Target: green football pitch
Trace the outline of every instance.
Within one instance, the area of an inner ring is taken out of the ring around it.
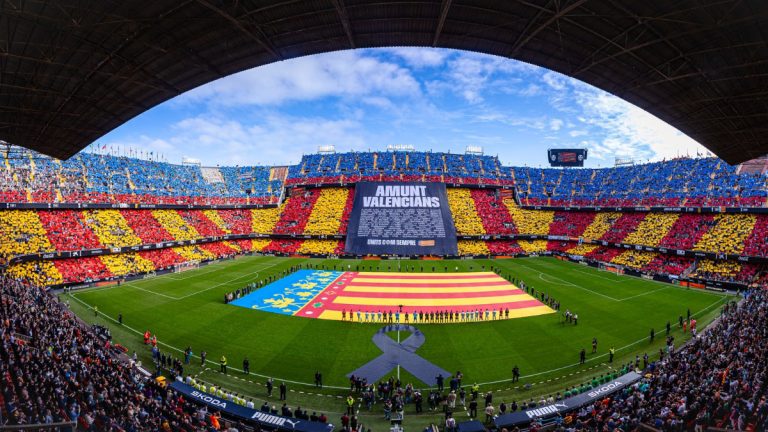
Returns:
[[[370,340],[381,324],[354,323],[302,318],[246,309],[222,303],[224,294],[302,263],[340,270],[360,266],[377,271],[393,271],[413,265],[424,266],[425,270],[466,272],[492,266],[500,275],[514,277],[560,301],[562,311],[569,309],[579,315],[578,325],[564,324],[561,313],[506,320],[459,324],[417,324],[427,340],[415,353],[450,371],[462,371],[465,384],[480,383],[482,391],[493,390],[509,401],[550,394],[592,378],[646,353],[654,360],[664,343],[666,322],[671,322],[677,347],[689,336],[677,328],[678,317],[689,312],[698,319],[700,329],[719,314],[721,305],[733,298],[720,294],[623,276],[552,258],[438,261],[356,261],[247,256],[187,271],[106,287],[77,291],[61,296],[82,319],[110,326],[115,341],[136,352],[146,365],[150,360],[149,348],[143,344],[142,335],[146,329],[158,336],[160,349],[181,359],[184,348],[190,345],[196,357],[186,370],[205,382],[212,382],[262,401],[265,397],[263,386],[266,376],[289,384],[292,403],[331,413],[342,412],[342,398],[349,385],[346,375],[382,353]],[[435,383],[421,383],[404,371],[393,370],[403,381],[425,389]],[[218,373],[218,359],[224,354],[229,361],[229,376]],[[317,390],[311,385],[315,371],[323,373],[325,387]],[[239,368],[245,355],[250,359],[251,375],[244,375]],[[511,368],[517,364],[522,376],[519,383],[511,383]],[[201,368],[198,354],[205,349],[209,363]],[[587,363],[579,365],[579,350],[587,350]],[[591,339],[598,338],[598,353],[591,354]],[[608,363],[608,349],[616,348],[614,363]],[[651,344],[648,333],[654,328],[657,338]],[[122,326],[115,321],[119,313],[124,317]]]

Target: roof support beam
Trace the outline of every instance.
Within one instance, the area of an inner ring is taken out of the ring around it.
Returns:
[[[543,9],[538,12],[535,17],[531,19],[524,30],[520,34],[507,53],[507,57],[515,58],[523,47],[540,32],[556,21],[579,7],[587,1],[585,0],[577,0],[563,9],[555,10],[549,18],[533,30],[529,32],[532,27],[538,20],[541,16],[544,10],[547,9],[550,3]]]
[[[206,0],[197,0],[198,3],[210,9],[218,14],[228,21],[233,24],[234,27],[261,46],[273,56],[277,60],[284,60],[284,58],[271,43],[261,29],[257,27],[258,35],[245,28],[241,22],[227,12],[217,7]]]
[[[444,25],[446,19],[452,3],[452,0],[443,0],[442,2],[441,9],[432,43],[432,47],[436,47],[440,36],[442,32]]]
[[[336,10],[350,45],[352,49],[356,48],[350,23],[346,8],[343,2],[345,0],[331,0]]]

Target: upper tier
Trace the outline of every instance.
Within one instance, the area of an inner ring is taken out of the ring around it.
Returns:
[[[569,205],[636,206],[640,205],[689,206],[765,206],[768,193],[765,176],[758,173],[737,173],[737,169],[716,158],[682,159],[615,168],[587,169],[549,169],[502,166],[497,157],[426,152],[371,152],[304,155],[299,164],[288,167],[205,167],[154,162],[134,158],[82,153],[66,161],[59,161],[30,152],[20,159],[4,156],[0,168],[0,202],[81,202],[241,204],[250,199],[250,203],[276,203],[285,184],[357,182],[363,180],[443,181],[453,183],[474,183],[514,185],[522,205]]]

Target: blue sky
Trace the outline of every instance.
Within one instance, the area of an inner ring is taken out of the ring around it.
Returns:
[[[297,163],[302,154],[316,152],[318,145],[335,145],[337,151],[384,150],[390,144],[411,144],[418,150],[463,152],[468,145],[482,146],[486,154],[497,155],[505,165],[546,165],[546,149],[554,147],[589,148],[588,166],[612,166],[615,157],[654,160],[707,151],[699,144],[648,113],[605,92],[552,71],[513,60],[462,51],[425,48],[394,48],[345,51],[298,58],[245,71],[197,88],[152,109],[106,135],[92,147],[131,148],[162,154],[171,162],[179,163],[183,157],[198,159],[205,165],[273,165]]]

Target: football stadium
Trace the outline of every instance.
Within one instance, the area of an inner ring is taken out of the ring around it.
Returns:
[[[491,431],[768,431],[768,113],[768,42],[763,29],[768,19],[768,4],[761,2],[545,2],[431,1],[163,2],[6,2],[0,6],[0,316],[0,431],[129,431],[478,432]],[[580,80],[636,105],[693,138],[713,153],[588,166],[593,147],[538,149],[546,167],[506,161],[471,145],[459,152],[403,145],[366,149],[321,142],[289,164],[268,158],[267,142],[257,164],[220,164],[206,160],[170,162],[152,152],[105,152],[99,138],[165,101],[228,75],[305,55],[352,49],[399,46],[449,48],[497,55],[503,62],[522,61]]]

